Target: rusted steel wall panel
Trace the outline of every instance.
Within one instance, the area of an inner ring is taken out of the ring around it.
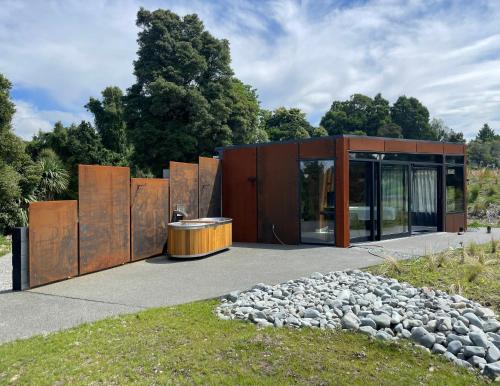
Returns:
[[[442,143],[432,142],[424,142],[418,141],[417,144],[417,153],[441,154],[443,154],[443,145]]]
[[[173,211],[177,209],[181,209],[186,212],[187,216],[184,219],[193,219],[198,218],[198,165],[194,164],[170,161],[170,217],[172,219]]]
[[[450,144],[447,143],[443,144],[443,150],[445,154],[455,154],[460,155],[465,154],[465,145],[463,144]]]
[[[304,141],[299,143],[299,153],[300,159],[326,159],[335,157],[335,140],[332,138],[319,138],[317,139]]]
[[[80,275],[116,266],[130,261],[130,171],[128,167],[120,167],[89,165],[79,165],[78,169],[79,175],[79,200],[80,244],[79,248],[80,254]]]
[[[199,217],[217,217],[221,216],[221,169],[220,160],[206,157],[199,157]]]
[[[284,144],[276,144],[258,147],[257,151],[258,203],[258,241],[268,243],[279,243],[273,232],[273,227],[277,237],[286,244],[299,244],[299,206],[298,187],[299,181],[298,158],[298,143],[286,143]]]
[[[257,162],[257,152],[256,147],[242,147],[238,148],[224,150],[222,162],[222,216],[233,218],[233,240],[239,242],[257,242],[257,172],[256,168]]]
[[[336,206],[335,210],[336,216],[335,231],[335,242],[337,247],[348,247],[349,245],[350,234],[349,221],[349,161],[348,152],[349,146],[347,138],[340,138],[336,140],[336,161],[335,174],[336,184],[335,188],[336,192]]]
[[[55,201],[35,202],[30,204],[29,211],[29,287],[34,287],[61,280],[78,275],[78,230],[77,201],[72,199],[67,201]]]
[[[393,139],[387,139],[383,142],[385,142],[385,152],[393,152],[412,153],[416,153],[417,149],[417,146],[415,141],[408,141]]]
[[[350,137],[348,140],[349,146],[349,150],[354,151],[380,152],[383,152],[385,149],[385,140],[377,138],[361,137],[356,138]]]
[[[458,232],[460,229],[465,230],[466,228],[466,220],[465,213],[452,213],[450,214],[446,214],[445,225],[445,231],[448,232]]]
[[[132,178],[131,181],[131,250],[131,260],[134,261],[162,254],[166,245],[167,239],[167,225],[169,221],[169,179],[141,178]]]

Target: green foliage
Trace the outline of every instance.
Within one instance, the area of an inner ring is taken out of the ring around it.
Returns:
[[[354,94],[348,101],[334,101],[329,111],[325,114],[321,120],[320,125],[324,127],[330,135],[346,134],[361,133],[372,136],[379,135],[378,133],[381,128],[390,122],[390,113],[389,102],[382,97],[380,93],[373,98],[360,94]]]
[[[305,118],[305,114],[300,109],[296,108],[287,109],[284,107],[279,107],[271,113],[266,116],[265,121],[265,128],[271,141],[280,141],[294,139],[309,138],[313,132],[314,129]]]
[[[218,320],[213,311],[218,301],[210,300],[115,317],[52,334],[0,345],[0,384],[45,385],[133,384],[146,385],[183,384],[202,385],[412,385],[418,384],[439,385],[488,385],[488,381],[476,373],[456,366],[441,356],[431,354],[414,346],[410,341],[384,342],[356,332],[337,330],[274,328],[258,329],[254,324],[233,320]]]
[[[136,82],[127,92],[126,103],[127,121],[131,140],[135,148],[134,161],[141,168],[151,169],[157,176],[170,160],[193,161],[200,155],[213,154],[215,147],[263,139],[258,130],[258,103],[255,90],[234,78],[230,63],[229,44],[227,40],[215,38],[206,30],[197,15],[179,16],[167,10],[157,10],[153,12],[142,9],[137,14],[137,25],[140,29],[138,40],[139,45],[138,58],[134,63]]]
[[[488,124],[484,124],[477,134],[476,138],[469,143],[467,148],[468,154],[468,160],[471,166],[476,167],[483,167],[500,168],[500,135],[498,135],[490,128]]]
[[[462,132],[456,132],[447,126],[446,126],[445,122],[441,119],[433,118],[430,123],[430,138],[427,138],[433,140],[445,142],[449,142],[466,143]]]
[[[403,95],[399,97],[390,110],[392,122],[400,126],[402,130],[403,137],[409,139],[434,139],[429,124],[429,113],[427,108],[417,99],[413,97],[407,97]]]
[[[104,147],[118,154],[122,154],[126,161],[130,153],[130,146],[127,139],[127,131],[124,113],[123,93],[119,87],[107,87],[102,93],[102,101],[92,98],[91,97],[86,107],[94,116],[96,130],[100,136]]]
[[[479,131],[475,139],[476,141],[485,142],[490,142],[496,140],[494,139],[499,139],[500,136],[495,134],[494,130],[486,123],[485,123],[481,129]]]
[[[13,103],[10,100],[10,93],[11,83],[0,73],[0,234],[7,232],[13,227],[25,225],[27,217],[26,212],[27,204],[34,199],[34,193],[40,178],[39,166],[34,163],[26,152],[26,148],[24,142],[12,132],[11,125],[11,120],[15,111]]]
[[[403,137],[402,132],[402,130],[400,126],[392,122],[387,122],[382,125],[377,131],[377,136],[384,137],[397,138],[401,138]]]
[[[53,200],[57,196],[65,193],[69,185],[69,173],[59,158],[52,149],[44,149],[41,153],[38,160],[41,171],[41,178],[37,190],[37,198],[41,200]]]

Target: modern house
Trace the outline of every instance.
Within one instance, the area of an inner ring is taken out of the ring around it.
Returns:
[[[280,243],[288,244],[315,243],[347,247],[353,242],[384,239],[438,231],[457,232],[466,228],[465,181],[465,158],[466,148],[464,144],[359,136],[342,135],[301,140],[226,147],[218,149],[222,162],[222,215],[233,219],[233,241],[245,242]]]

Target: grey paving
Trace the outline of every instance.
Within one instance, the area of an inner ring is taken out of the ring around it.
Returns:
[[[12,263],[11,252],[3,256],[0,256],[0,293],[4,291],[12,289]]]
[[[348,249],[317,246],[290,246],[237,243],[228,251],[205,258],[193,260],[168,260],[163,256],[130,264],[23,292],[0,293],[0,343],[39,334],[44,334],[108,317],[137,311],[151,307],[174,305],[219,296],[236,289],[246,289],[259,282],[275,284],[318,271],[323,272],[370,266],[381,262],[383,254],[393,254],[400,258],[418,255],[431,251],[435,252],[473,241],[486,242],[492,238],[483,230],[462,235],[439,233],[372,243],[364,243]],[[500,239],[500,230],[495,228],[493,236]]]

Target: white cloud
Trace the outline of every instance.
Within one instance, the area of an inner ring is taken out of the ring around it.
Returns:
[[[169,8],[180,14],[198,13],[211,33],[230,40],[234,68],[237,76],[257,89],[264,107],[299,106],[315,121],[327,110],[334,99],[344,99],[357,92],[373,96],[380,92],[392,102],[401,94],[416,96],[429,108],[431,115],[443,118],[449,126],[462,131],[469,137],[486,121],[498,130],[500,122],[500,2],[493,0],[489,2],[375,0],[338,7],[325,2],[305,1],[233,2],[134,0],[112,1],[14,1],[4,0],[0,9],[0,70],[17,85],[44,89],[61,105],[60,110],[83,111],[83,105],[90,96],[97,96],[106,85],[116,85],[125,88],[133,82],[132,65],[137,50],[135,16],[140,4],[149,9]]]
[[[73,123],[78,123],[83,120],[89,121],[91,118],[88,114],[83,112],[79,113],[72,113],[64,111],[50,110],[41,110],[29,103],[18,100],[14,100],[16,111],[12,124],[15,129],[16,134],[27,140],[31,139],[33,135],[38,133],[40,131],[50,131],[58,120],[59,121],[66,125]]]

